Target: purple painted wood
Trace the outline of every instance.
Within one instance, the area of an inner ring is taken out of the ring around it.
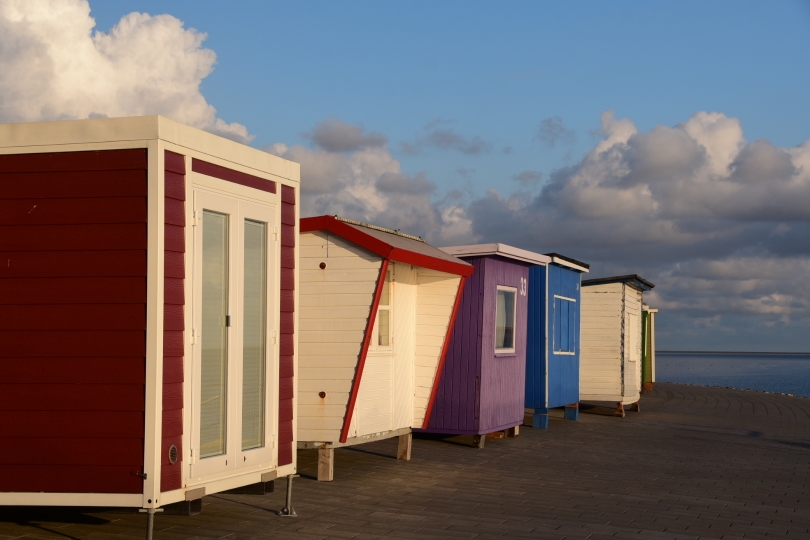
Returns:
[[[481,434],[518,425],[523,421],[526,344],[526,328],[528,297],[520,295],[521,278],[528,280],[528,264],[495,256],[463,258],[475,267],[473,275],[466,283],[443,373],[427,432],[467,434]],[[496,356],[494,350],[496,297],[498,284],[518,288],[516,323],[516,349],[514,354]]]

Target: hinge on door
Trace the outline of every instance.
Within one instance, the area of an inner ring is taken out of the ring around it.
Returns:
[[[274,226],[272,230],[272,231],[274,235],[274,240],[277,241],[278,241],[278,228]]]
[[[191,343],[192,345],[196,343],[196,331],[197,330],[193,329],[191,331]]]
[[[192,210],[192,226],[196,226],[197,224],[197,212],[196,210]]]
[[[272,333],[273,344],[276,344],[277,342],[277,333],[278,332],[274,331]]]

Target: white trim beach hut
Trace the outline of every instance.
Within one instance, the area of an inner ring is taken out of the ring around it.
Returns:
[[[318,480],[331,481],[334,476],[334,448],[400,436],[398,459],[410,459],[412,428],[422,428],[429,419],[465,278],[473,273],[473,266],[426,243],[420,238],[358,222],[330,216],[301,219],[301,282],[299,422],[298,426],[299,448],[317,448],[319,452]]]
[[[612,402],[616,404],[616,416],[623,416],[626,404],[638,411],[641,387],[642,341],[642,293],[653,288],[653,284],[637,275],[626,275],[582,281],[581,360],[580,402]]]

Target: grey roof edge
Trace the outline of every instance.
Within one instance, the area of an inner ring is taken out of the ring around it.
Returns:
[[[488,256],[492,255],[496,255],[524,262],[540,265],[546,265],[552,261],[551,257],[541,254],[499,243],[492,243],[488,244],[481,244],[441,247],[440,249],[446,253],[458,257]]]
[[[583,287],[588,286],[613,283],[624,283],[642,291],[650,290],[656,286],[654,284],[636,274],[632,274],[630,275],[616,276],[584,280],[580,283]]]
[[[548,253],[544,255],[551,257],[551,262],[561,266],[565,266],[584,273],[589,273],[590,265],[567,256],[556,253]]]

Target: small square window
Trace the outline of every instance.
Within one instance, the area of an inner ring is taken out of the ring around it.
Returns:
[[[495,349],[496,353],[505,353],[514,352],[515,348],[515,335],[516,305],[517,289],[509,287],[499,286],[497,290],[496,313],[495,344]]]
[[[554,354],[567,355],[574,355],[576,351],[576,342],[578,326],[576,303],[575,299],[554,294],[553,340],[553,348]]]

